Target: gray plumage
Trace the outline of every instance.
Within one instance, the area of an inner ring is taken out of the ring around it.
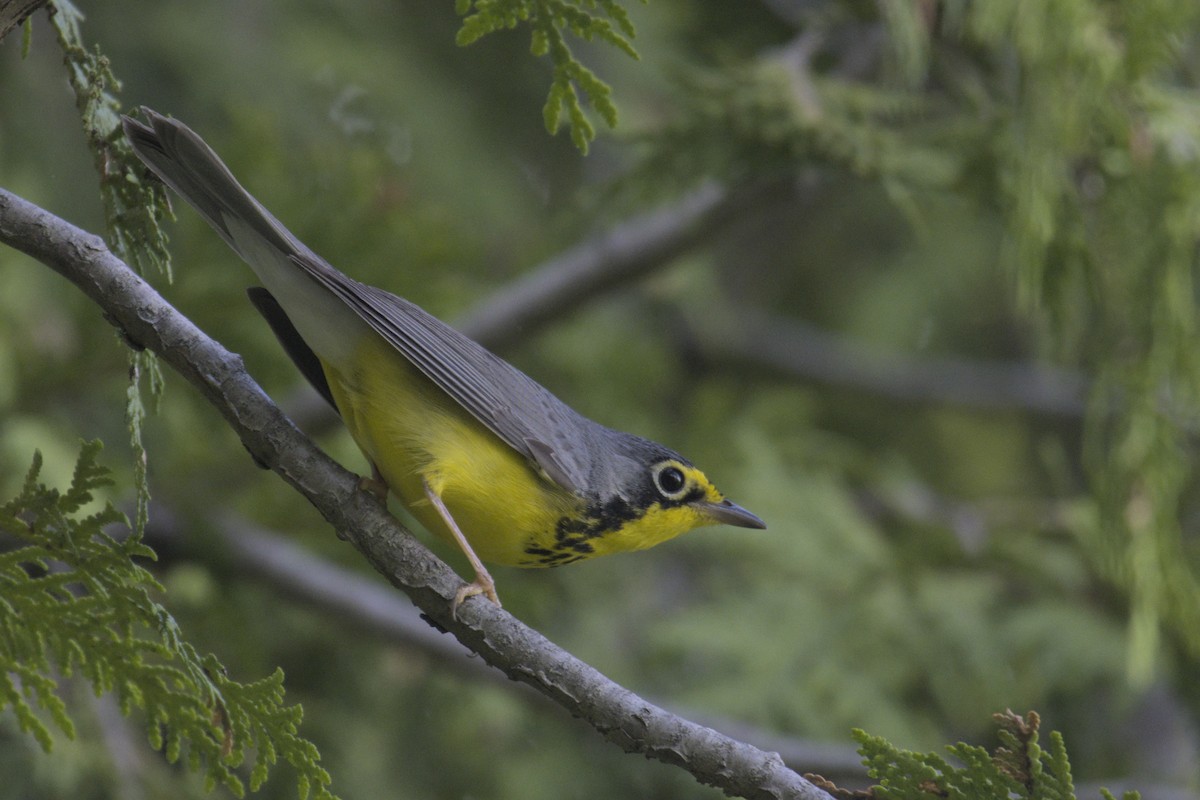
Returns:
[[[291,288],[289,281],[311,279],[387,342],[440,389],[555,483],[581,496],[598,499],[628,495],[649,482],[648,465],[670,458],[686,463],[676,452],[633,435],[615,431],[580,415],[527,375],[407,300],[347,277],[303,244],[245,190],[211,148],[184,124],[143,108],[148,125],[124,116],[123,127],[137,155],[168,185],[178,192],[256,272],[295,324],[300,336],[319,353],[312,321],[298,319],[298,309],[289,309],[288,296],[325,304],[327,300],[312,294],[311,287]],[[289,267],[300,274],[282,275]]]

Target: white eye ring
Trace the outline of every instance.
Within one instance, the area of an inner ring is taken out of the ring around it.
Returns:
[[[688,489],[688,481],[682,469],[673,462],[668,461],[655,466],[653,473],[653,479],[656,488],[663,497],[669,500],[678,500],[686,494]]]

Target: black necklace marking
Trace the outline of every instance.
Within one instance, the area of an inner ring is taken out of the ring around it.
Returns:
[[[702,499],[705,495],[704,488],[697,487],[675,500],[665,500],[652,487],[639,493],[631,500],[617,495],[603,502],[596,498],[586,506],[578,517],[563,516],[556,522],[553,543],[549,548],[530,543],[524,551],[530,558],[526,564],[549,567],[572,563],[592,555],[596,551],[590,540],[622,528],[629,523],[640,519],[654,506],[667,508],[679,506]]]

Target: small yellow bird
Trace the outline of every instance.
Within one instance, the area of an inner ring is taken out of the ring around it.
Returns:
[[[252,268],[265,288],[249,289],[250,296],[305,377],[334,406],[371,465],[373,476],[363,485],[385,498],[389,489],[428,530],[457,544],[473,566],[476,580],[458,589],[452,610],[469,597],[481,593],[499,605],[494,583],[481,561],[524,567],[552,567],[606,554],[648,548],[699,526],[721,524],[765,529],[762,519],[724,498],[703,473],[678,453],[635,435],[615,431],[582,416],[522,372],[405,299],[354,280],[331,266],[296,238],[240,185],[214,151],[187,126],[144,108],[148,124],[123,116],[123,128],[135,152],[157,176],[181,195]]]

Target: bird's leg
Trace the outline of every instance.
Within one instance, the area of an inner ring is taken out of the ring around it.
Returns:
[[[371,477],[362,477],[359,481],[359,489],[375,495],[385,506],[387,502],[388,486],[374,461],[370,461],[372,472]]]
[[[425,494],[449,529],[455,540],[475,571],[475,579],[472,583],[462,586],[457,592],[451,607],[452,619],[456,616],[458,606],[467,598],[476,595],[483,594],[499,607],[501,604],[496,593],[494,581],[473,550],[446,507],[440,496],[432,489],[427,481],[422,480]]]

